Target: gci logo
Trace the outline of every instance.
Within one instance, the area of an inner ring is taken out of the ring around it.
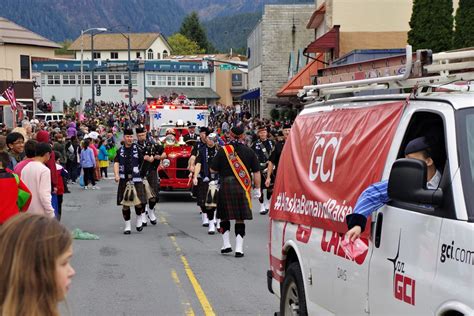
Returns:
[[[314,181],[319,178],[321,182],[333,182],[336,166],[336,161],[342,140],[342,138],[338,132],[323,132],[316,135],[315,141],[312,148],[309,170],[309,177],[310,181]]]

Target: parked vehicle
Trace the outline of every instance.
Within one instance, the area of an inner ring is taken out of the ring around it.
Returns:
[[[305,87],[303,97],[310,102],[297,118],[282,153],[271,203],[269,240],[270,252],[270,268],[267,273],[269,291],[280,298],[280,315],[474,315],[474,135],[473,50],[432,54],[428,51],[413,53],[408,46],[406,56],[325,69],[318,78],[318,85]],[[388,180],[390,202],[382,207],[368,219],[366,229],[359,240],[362,252],[355,255],[347,248],[344,235],[347,231],[345,217],[351,213],[361,192],[371,184],[383,180]],[[438,190],[426,189],[426,164],[414,159],[404,159],[404,149],[409,141],[427,133],[436,135],[442,158],[437,166],[442,175]],[[382,89],[411,89],[411,94],[364,95],[336,98],[339,94],[370,92]],[[373,69],[378,62],[384,64],[381,69]],[[344,76],[361,80],[340,79]]]
[[[36,113],[35,118],[39,120],[43,120],[47,123],[52,122],[57,122],[61,121],[64,118],[64,114],[62,113]]]

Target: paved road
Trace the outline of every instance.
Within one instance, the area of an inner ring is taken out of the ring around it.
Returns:
[[[130,236],[123,235],[123,222],[120,209],[115,205],[116,183],[112,180],[102,180],[99,184],[101,191],[85,191],[76,186],[71,186],[72,193],[64,196],[63,223],[71,229],[78,228],[99,235],[101,240],[91,241],[75,240],[73,264],[76,273],[67,303],[70,315],[205,315],[272,315],[278,308],[278,300],[268,292],[266,285],[266,271],[268,267],[268,250],[267,243],[268,217],[259,215],[254,202],[254,220],[247,223],[247,235],[244,246],[245,258],[236,258],[232,255],[222,256],[219,251],[223,240],[220,235],[210,236],[200,224],[200,217],[197,207],[187,193],[168,193],[162,194],[158,212],[159,222],[156,226],[148,226],[140,233],[133,231]],[[232,244],[234,244],[234,235],[232,230]]]

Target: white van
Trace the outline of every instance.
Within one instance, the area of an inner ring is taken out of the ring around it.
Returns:
[[[47,123],[53,122],[57,122],[61,121],[64,117],[64,114],[62,113],[36,113],[35,118],[39,120],[43,120]]]
[[[360,81],[341,82],[337,76],[347,76],[350,67],[329,70],[330,78],[318,78],[318,85],[305,88],[306,98],[330,99],[310,103],[296,119],[281,156],[271,203],[269,240],[270,254],[270,268],[267,273],[268,290],[280,298],[280,315],[474,315],[474,93],[469,81],[474,80],[474,51],[440,53],[431,55],[426,52],[413,55],[407,46],[407,55],[402,59],[403,68],[394,75],[383,77],[389,70],[374,75],[374,60],[351,67],[363,73],[365,65],[370,68]],[[352,212],[359,195],[369,184],[388,179],[390,201],[370,217],[360,241],[368,248],[353,257],[343,243],[347,229],[345,217]],[[443,174],[438,190],[426,190],[426,165],[418,160],[404,159],[404,148],[410,140],[428,134],[436,136],[440,152],[437,168]],[[396,87],[403,88],[413,87],[413,93],[334,98],[336,94]]]

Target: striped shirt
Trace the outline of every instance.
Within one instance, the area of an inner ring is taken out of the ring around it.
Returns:
[[[388,179],[371,185],[366,189],[363,192],[359,197],[355,206],[353,213],[356,214],[360,214],[366,217],[370,216],[374,212],[381,207],[390,201],[388,194]],[[437,170],[435,174],[429,182],[427,182],[427,188],[435,191],[438,187],[441,179],[441,173]]]

